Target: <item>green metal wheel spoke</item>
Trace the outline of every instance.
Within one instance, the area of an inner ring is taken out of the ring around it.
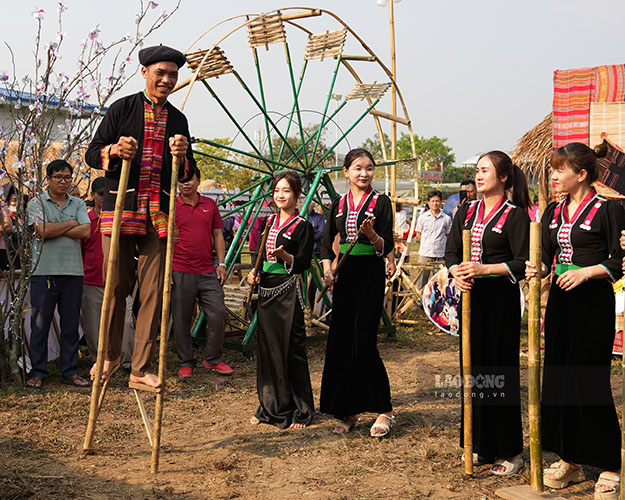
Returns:
[[[218,103],[223,110],[237,128],[239,132],[246,140],[259,157],[263,157],[262,153],[258,149],[254,143],[251,139],[245,132],[234,116],[230,112],[225,105],[217,95],[209,84],[203,79],[202,82],[212,96]],[[263,160],[270,170],[273,170],[270,163],[269,164],[264,158]]]
[[[301,140],[302,145],[305,145],[306,139],[304,133],[301,115],[298,98],[298,93],[296,88],[292,65],[288,43],[285,40],[284,44],[287,66],[288,66],[289,74],[294,101],[294,105],[296,110],[297,117],[297,121],[299,129]],[[303,153],[304,160],[307,170],[310,165],[309,164],[308,157],[304,146]],[[288,139],[288,132],[287,137]]]
[[[329,91],[328,92],[327,97],[322,116],[323,116],[322,121],[325,121],[326,115],[333,92],[335,85],[338,72],[341,62],[341,55],[339,55],[334,71]],[[315,156],[321,137],[323,129],[320,127],[316,135],[316,139],[311,157],[312,161],[314,161]]]
[[[300,76],[297,92],[297,99],[300,93],[307,66],[308,66],[308,60],[305,60],[302,69]],[[295,101],[289,114],[289,120],[287,124],[285,135],[287,138],[289,133],[295,111],[295,103],[298,101]],[[280,149],[278,156],[278,161],[281,161],[285,145],[286,144],[282,143]]]
[[[271,139],[268,116],[267,112],[262,76],[260,65],[258,57],[257,48],[253,47],[253,53],[254,59],[260,92],[262,105],[262,109],[264,117],[267,138],[270,154],[271,159],[274,160],[273,145]]]
[[[202,156],[208,157],[216,160],[228,163],[232,165],[238,166],[258,172],[265,174],[270,174],[271,171],[264,170],[259,168],[248,165],[241,162],[227,158],[222,157],[213,154],[198,150],[193,150],[193,154],[198,154]]]
[[[371,109],[372,109],[376,106],[380,99],[378,97],[367,109],[340,137],[328,150],[315,164],[314,167],[318,167],[321,163],[329,154],[333,152],[334,148],[361,122],[369,113]]]
[[[229,197],[217,203],[218,206],[223,206],[234,199],[238,198],[241,195],[252,190],[271,179],[271,176],[266,176],[259,181],[253,184],[249,187],[244,189]]]
[[[309,188],[304,202],[302,205],[300,212],[306,214],[306,219],[308,216],[308,209],[313,198],[320,183],[322,176],[322,172],[318,172],[316,175]]]
[[[268,162],[274,165],[284,168],[290,168],[290,166],[286,164],[280,163],[276,161],[259,156],[233,147],[228,145],[222,144],[218,142],[212,141],[208,139],[198,139],[197,142],[199,142],[220,148],[246,156],[254,159],[260,161],[267,163]]]
[[[323,129],[338,113],[347,103],[347,101],[343,101],[331,115],[325,119],[313,133],[307,139],[302,146],[299,147],[296,151],[285,163],[289,163],[294,157],[298,153],[315,137],[319,131]]]
[[[230,273],[233,266],[234,261],[233,256],[234,255],[236,246],[238,245],[248,220],[252,212],[253,208],[253,203],[247,209],[245,214],[240,225],[228,250],[225,260],[226,266],[227,266],[228,274]],[[252,196],[252,200],[258,200],[261,196],[263,184],[260,184],[255,190]]]
[[[234,266],[234,264],[241,253],[253,226],[253,225],[257,219],[262,208],[262,203],[259,203],[258,207],[255,212],[253,217],[247,225],[243,236],[240,241],[238,247],[235,252],[231,265],[229,265],[229,273]]]
[[[282,141],[286,143],[286,147],[290,150],[294,158],[296,159],[303,169],[305,169],[305,165],[297,156],[290,145],[277,126],[270,117],[267,112],[245,83],[238,73],[236,71],[233,73],[243,88],[266,118],[269,123]]]
[[[323,176],[322,182],[323,184],[326,188],[328,194],[332,200],[333,200],[339,197],[339,195],[336,191],[329,175],[325,174]]]

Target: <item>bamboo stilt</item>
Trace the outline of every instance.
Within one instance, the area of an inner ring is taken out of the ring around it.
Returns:
[[[105,354],[108,348],[108,315],[114,291],[110,278],[105,283],[99,329],[98,351],[95,371],[91,394],[89,419],[83,447],[83,454],[90,452],[98,416],[103,400],[105,389],[103,389],[101,379]],[[106,276],[111,277],[118,266],[119,242],[123,210],[128,182],[131,160],[123,160],[122,164],[114,214]]]
[[[542,450],[540,428],[540,371],[541,367],[540,348],[540,305],[541,283],[540,275],[538,274],[530,280],[528,323],[528,364],[529,386],[529,423],[531,470],[531,485],[533,490],[540,492],[544,491],[543,479]],[[530,260],[537,270],[541,270],[541,223],[532,222],[530,226]]]
[[[473,474],[472,416],[472,394],[471,349],[471,292],[462,292],[462,353],[463,389],[464,429],[463,438],[465,473],[469,475]],[[463,262],[469,262],[471,259],[471,230],[463,230]]]
[[[163,295],[160,332],[161,336],[159,350],[159,361],[158,378],[162,389],[165,384],[165,375],[168,332],[168,325],[170,308],[173,253],[175,225],[176,202],[179,162],[179,158],[174,156],[172,160],[172,166],[170,192],[170,198],[165,266],[164,276]],[[162,424],[164,389],[156,394],[154,425],[152,444],[151,473],[155,475],[158,471],[160,453],[160,445]]]
[[[151,446],[153,446],[153,431],[151,423],[144,406],[140,395],[137,389],[134,389],[133,391],[138,405],[144,426]]]

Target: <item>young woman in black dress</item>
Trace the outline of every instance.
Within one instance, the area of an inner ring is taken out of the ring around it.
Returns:
[[[310,424],[314,416],[314,405],[307,358],[303,299],[300,274],[310,267],[313,247],[313,229],[311,224],[300,216],[296,206],[303,187],[298,173],[288,171],[277,174],[274,184],[273,200],[279,212],[267,220],[270,230],[265,247],[262,273],[257,277],[252,270],[248,276],[249,283],[259,283],[257,353],[257,389],[260,403],[255,414],[249,421],[253,424],[266,423],[282,428],[301,428]]]
[[[339,434],[349,432],[357,422],[360,412],[379,413],[371,429],[370,436],[382,437],[388,434],[394,422],[388,376],[377,349],[377,335],[383,306],[385,282],[385,270],[384,257],[393,251],[393,223],[391,202],[388,197],[373,190],[371,186],[375,171],[375,163],[370,153],[362,149],[354,149],[347,154],[344,161],[344,172],[349,181],[350,189],[347,195],[335,200],[330,207],[321,253],[325,283],[333,286],[333,307],[321,388],[320,411],[334,416],[339,420],[333,431]],[[356,237],[357,242],[337,276],[331,265],[335,255],[333,244],[338,233],[340,240],[341,255]],[[389,261],[393,272],[394,261]],[[361,227],[361,235],[356,236]]]
[[[612,283],[622,276],[622,261],[624,253],[619,244],[620,233],[625,227],[625,212],[618,203],[598,195],[592,185],[598,176],[597,153],[584,144],[572,143],[553,151],[551,160],[553,189],[565,197],[562,201],[551,203],[542,217],[542,275],[549,275],[555,257],[556,265],[545,314],[545,353],[541,410],[543,449],[557,453],[562,459],[544,470],[544,484],[552,488],[562,488],[585,479],[580,463],[604,469],[595,486],[595,499],[618,499],[621,441],[619,424],[610,386],[610,370],[615,328],[615,298]],[[526,275],[529,279],[538,271],[527,262]]]
[[[523,449],[520,397],[519,357],[521,312],[519,280],[523,278],[529,247],[529,219],[527,211],[529,197],[526,179],[522,171],[514,165],[508,155],[500,151],[492,151],[479,158],[475,179],[478,193],[484,198],[461,206],[456,213],[447,242],[445,260],[459,291],[471,291],[471,352],[473,387],[467,389],[472,391],[474,464],[492,463],[491,473],[498,475],[517,474],[523,465],[520,455]],[[462,232],[465,228],[472,231],[471,262],[462,262],[463,251]],[[461,428],[461,447],[463,433]]]

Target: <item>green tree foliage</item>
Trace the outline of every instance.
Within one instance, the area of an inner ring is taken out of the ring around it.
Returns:
[[[242,155],[237,154],[216,146],[203,143],[195,143],[194,148],[197,165],[202,175],[202,179],[212,179],[216,181],[225,188],[230,189],[238,188],[243,189],[249,187],[253,182],[255,171],[238,165],[199,154],[197,152],[208,154],[236,162],[252,166],[256,166],[253,159]],[[228,146],[233,142],[228,138],[222,139],[216,138],[211,141]]]
[[[466,178],[469,179],[475,179],[475,168],[473,167],[463,168],[465,167],[459,167],[457,168],[445,168],[443,172],[443,183],[459,183]]]
[[[429,168],[433,169],[435,163],[440,166],[442,161],[444,165],[444,175],[446,170],[455,170],[450,168],[455,162],[455,155],[451,147],[447,146],[447,138],[440,138],[436,136],[428,138],[415,136],[415,142],[416,158],[421,160],[423,169],[427,161]],[[397,142],[397,159],[413,157],[411,148],[410,135],[403,132]],[[377,161],[383,158],[381,145],[377,135],[365,140],[361,147],[371,152]],[[397,168],[397,174],[399,178],[413,178],[417,167],[416,161],[398,163]],[[391,141],[388,135],[384,133],[384,139],[388,156],[390,157]],[[375,173],[377,177],[384,177],[383,169]]]

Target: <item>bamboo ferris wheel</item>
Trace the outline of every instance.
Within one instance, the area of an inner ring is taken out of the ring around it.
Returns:
[[[239,168],[249,169],[256,173],[253,184],[235,195],[218,201],[224,217],[238,213],[242,221],[227,252],[226,264],[229,275],[270,192],[274,175],[283,169],[296,170],[302,178],[305,199],[300,213],[307,214],[310,202],[320,202],[323,191],[333,198],[337,196],[329,174],[342,168],[338,163],[337,148],[346,151],[356,145],[349,143],[355,129],[373,119],[383,155],[379,164],[384,166],[388,183],[388,166],[394,163],[384,141],[384,130],[392,125],[405,127],[412,145],[412,157],[416,157],[414,138],[406,104],[391,72],[358,34],[335,14],[327,10],[299,7],[288,7],[256,15],[243,15],[225,20],[206,30],[189,45],[185,52],[192,75],[175,89],[184,93],[182,109],[191,97],[195,109],[201,108],[205,119],[221,123],[219,135],[234,138],[228,143],[204,138],[196,139],[195,153]],[[391,96],[398,99],[400,112],[393,114],[376,109],[387,103]],[[244,327],[248,330],[243,343],[249,342],[256,325],[254,319]],[[210,147],[197,147],[199,143]]]

